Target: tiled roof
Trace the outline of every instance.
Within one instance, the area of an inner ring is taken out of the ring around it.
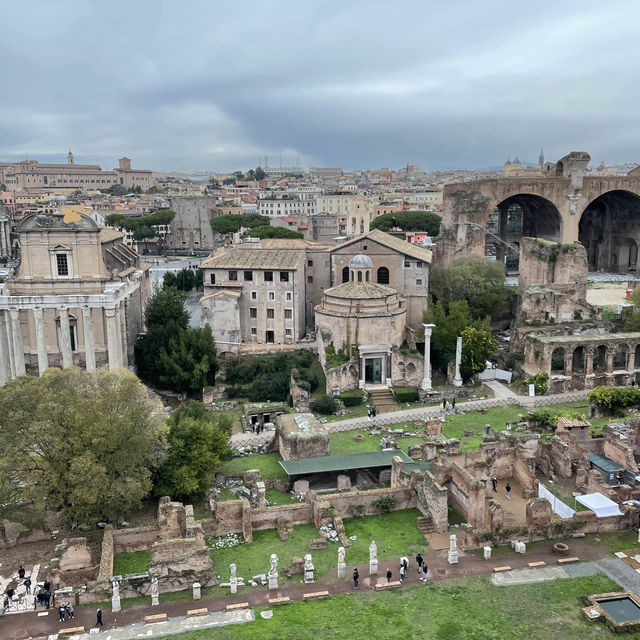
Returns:
[[[246,249],[230,248],[214,255],[203,261],[201,268],[251,269],[268,269],[295,270],[303,264],[304,250],[284,249]]]
[[[385,298],[393,294],[397,294],[397,290],[388,286],[372,282],[364,283],[352,282],[350,281],[325,290],[324,295],[342,298],[365,299]]]
[[[403,254],[430,264],[432,259],[432,252],[427,249],[413,245],[406,241],[393,236],[378,229],[374,229],[366,234],[352,238],[335,246],[334,249],[339,249],[366,238],[388,247]]]

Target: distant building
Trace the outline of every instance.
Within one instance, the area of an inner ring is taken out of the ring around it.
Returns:
[[[341,176],[343,172],[341,168],[315,167],[310,167],[309,174],[311,178],[336,178]]]
[[[296,193],[282,192],[266,197],[260,198],[257,203],[258,214],[273,218],[304,215],[314,215],[316,212],[316,201],[314,193]]]
[[[171,224],[171,232],[167,237],[166,245],[168,250],[179,252],[190,253],[202,251],[212,251],[216,245],[213,231],[210,224],[212,218],[220,215],[215,197],[170,197],[170,209],[177,213]],[[240,211],[234,207],[234,211]]]

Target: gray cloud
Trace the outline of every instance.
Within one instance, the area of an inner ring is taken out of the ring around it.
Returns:
[[[90,3],[79,0],[37,1],[8,8],[0,48],[4,92],[0,105],[0,160],[32,157],[61,161],[71,147],[79,162],[96,162],[110,169],[124,152],[134,159],[134,166],[164,170],[221,170],[253,166],[266,154],[272,164],[295,162],[299,155],[304,164],[370,168],[417,163],[427,169],[497,165],[509,154],[534,161],[541,145],[552,160],[575,148],[589,151],[595,161],[638,160],[640,133],[637,74],[639,5],[631,0],[606,3],[568,0],[554,5],[521,6],[508,1],[439,3],[411,0],[393,3],[368,1],[336,2],[249,1],[242,3],[153,1]]]

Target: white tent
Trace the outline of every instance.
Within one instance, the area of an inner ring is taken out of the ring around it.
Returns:
[[[618,515],[622,515],[622,512],[618,509],[618,504],[608,498],[600,493],[594,493],[575,497],[577,501],[589,509],[595,512],[597,517],[605,517]]]

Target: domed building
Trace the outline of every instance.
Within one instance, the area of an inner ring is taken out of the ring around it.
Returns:
[[[399,349],[406,337],[407,312],[404,301],[395,288],[372,281],[373,263],[367,255],[357,254],[349,262],[349,281],[325,290],[321,303],[315,306],[315,321],[320,357],[327,376],[327,390],[338,388],[342,390],[366,386],[404,384],[418,384],[422,376],[421,358],[401,356]],[[350,358],[350,362],[338,367],[328,367],[326,353],[327,349],[345,353]]]

